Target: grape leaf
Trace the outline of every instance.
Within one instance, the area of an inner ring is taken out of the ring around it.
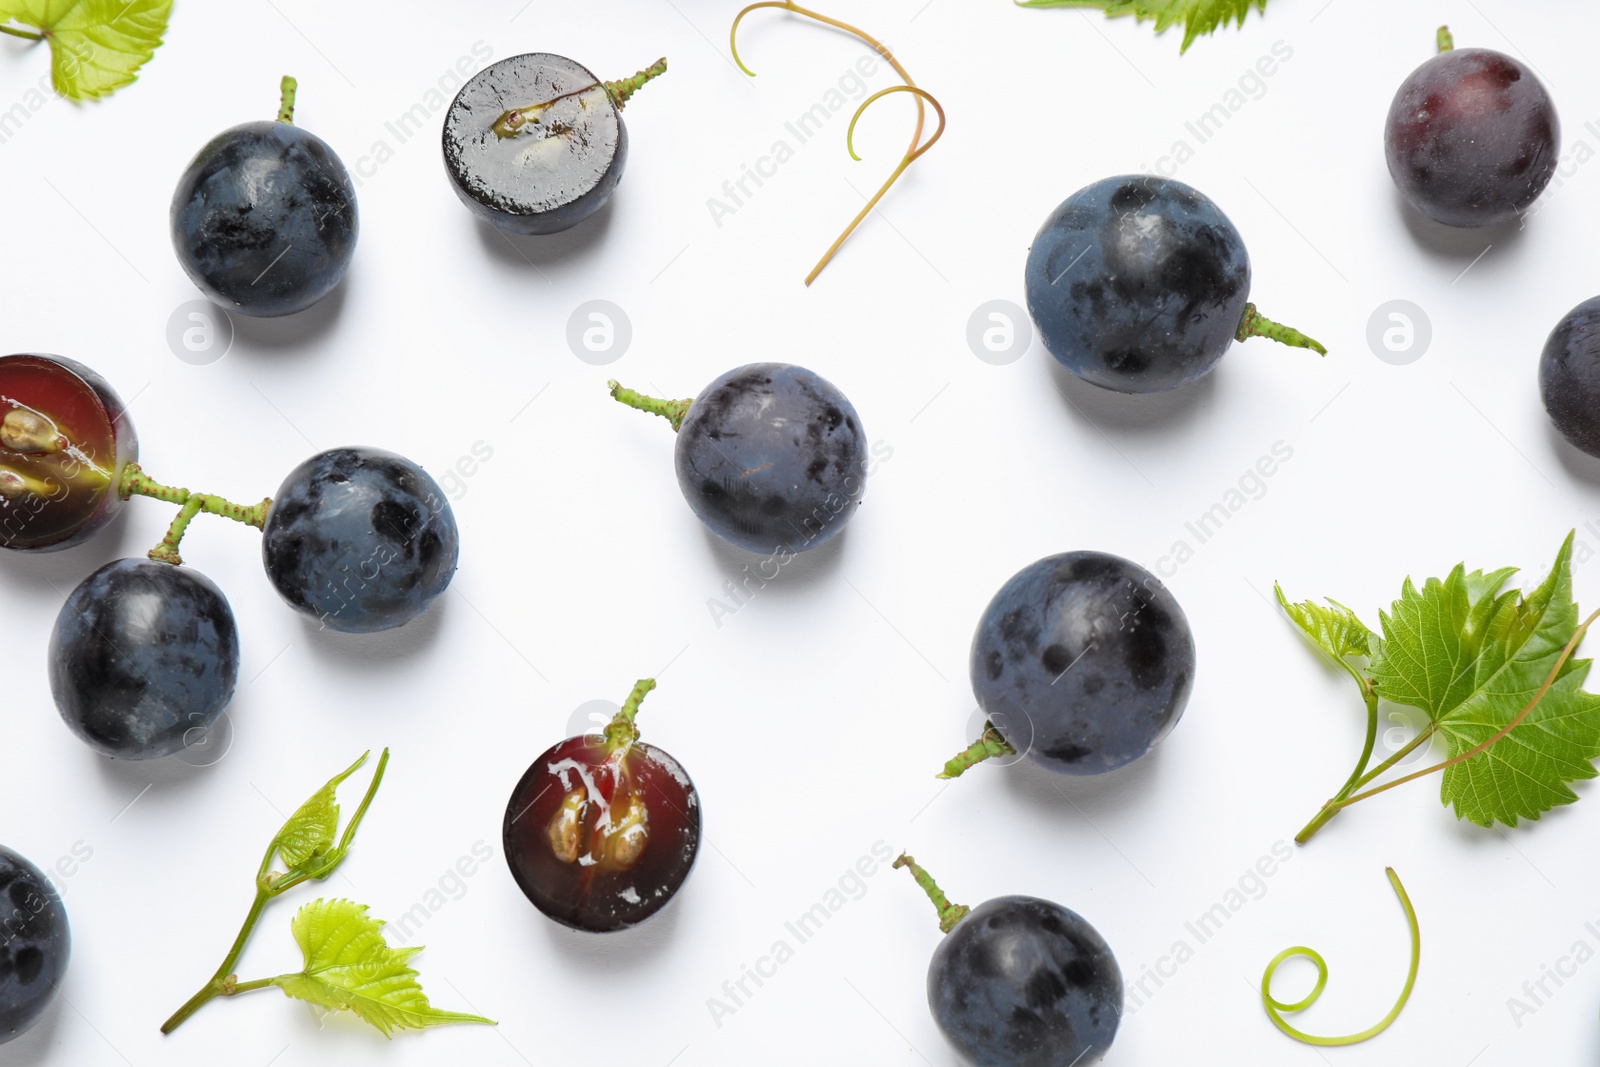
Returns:
[[[79,101],[102,97],[134,81],[141,66],[151,58],[166,32],[172,0],[0,0],[0,25],[13,22],[35,29],[49,44],[52,56],[52,83],[58,94]]]
[[[1264,14],[1267,0],[1017,0],[1017,6],[1032,8],[1073,8],[1102,10],[1109,17],[1133,15],[1138,22],[1154,20],[1156,33],[1161,33],[1173,25],[1181,22],[1185,28],[1180,53],[1185,52],[1198,37],[1235,22],[1242,26],[1247,14],[1252,7]]]
[[[1389,612],[1381,614],[1382,637],[1370,669],[1380,697],[1425,710],[1452,760],[1487,740],[1512,721],[1535,696],[1577,628],[1578,612],[1571,596],[1571,556],[1573,540],[1569,534],[1548,577],[1530,594],[1501,590],[1514,569],[1468,573],[1459,564],[1445,580],[1430,579],[1419,589],[1408,579]],[[1482,752],[1445,769],[1440,799],[1460,816],[1484,827],[1498,821],[1514,827],[1519,818],[1538,819],[1543,812],[1578,799],[1567,783],[1597,776],[1591,761],[1600,756],[1600,697],[1582,690],[1590,661],[1569,659],[1549,692],[1511,732]]]
[[[1349,609],[1330,598],[1327,602],[1332,607],[1325,607],[1312,601],[1297,603],[1289,602],[1281,587],[1275,584],[1275,591],[1278,602],[1293,621],[1313,643],[1342,664],[1346,657],[1370,655],[1374,636],[1368,627]]]
[[[343,899],[317,900],[302,907],[292,922],[292,932],[303,953],[304,971],[270,979],[288,995],[330,1010],[350,1010],[389,1037],[397,1029],[417,1029],[449,1023],[495,1023],[481,1016],[437,1010],[430,1005],[408,961],[421,950],[421,946],[396,949],[388,946],[381,932],[382,922],[367,915],[367,907]]]
[[[310,859],[325,854],[334,843],[340,811],[336,798],[337,787],[365,762],[368,754],[364,753],[359,759],[343,772],[331,779],[314,794],[287,820],[274,839],[276,850],[286,866],[291,870],[302,867]]]

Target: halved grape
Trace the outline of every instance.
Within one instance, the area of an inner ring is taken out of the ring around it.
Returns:
[[[84,365],[59,356],[36,354],[0,355],[0,547],[18,550],[56,550],[82,543],[107,524],[124,503],[114,488],[123,466],[138,459],[137,435],[120,398],[105,380]]]

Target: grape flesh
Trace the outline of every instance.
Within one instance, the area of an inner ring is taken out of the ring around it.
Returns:
[[[677,435],[675,462],[679,486],[696,515],[721,538],[741,548],[757,553],[798,552],[826,543],[842,531],[864,497],[868,444],[855,408],[836,386],[805,368],[781,363],[756,363],[733,369],[713,381],[692,403]]]
[[[593,214],[609,200],[621,178],[628,155],[628,136],[622,117],[599,80],[582,65],[558,55],[535,53],[509,57],[476,74],[458,93],[446,116],[442,137],[444,161],[453,189],[474,215],[502,232],[522,235],[549,234],[568,229]],[[594,87],[548,106],[516,136],[500,137],[492,126],[505,111],[548,100],[588,86]]]
[[[1022,570],[1002,587],[984,611],[971,645],[971,681],[980,707],[1007,740],[1032,760],[1052,770],[1073,775],[1098,774],[1127,764],[1147,753],[1175,727],[1188,701],[1195,673],[1195,647],[1187,620],[1175,598],[1154,575],[1128,560],[1103,552],[1079,551],[1047,557]]]
[[[1151,393],[1175,388],[1207,374],[1228,350],[1240,326],[1251,289],[1251,266],[1242,238],[1229,219],[1209,198],[1182,182],[1147,175],[1106,178],[1073,194],[1046,219],[1031,247],[1024,274],[1028,309],[1048,351],[1073,374],[1098,386],[1125,393]]]
[[[66,973],[70,957],[71,937],[65,909],[54,887],[37,867],[13,850],[0,845],[0,1046],[28,1030],[45,1011]]]
[[[225,597],[213,582],[189,568],[142,559],[124,559],[108,564],[86,578],[66,600],[53,630],[48,655],[50,684],[60,714],[72,731],[98,752],[119,759],[151,759],[171,755],[200,740],[232,698],[238,675],[240,651],[234,616]]]
[[[174,193],[170,215],[172,239],[179,262],[192,281],[214,302],[247,316],[266,317],[296,313],[320,301],[340,282],[353,257],[359,229],[355,185],[335,152],[322,139],[288,122],[256,121],[233,127],[206,144],[189,164]]]
[[[1108,944],[1081,916],[1052,902],[1025,896],[1008,896],[991,900],[973,909],[951,930],[932,955],[927,984],[930,1009],[943,1034],[968,1063],[989,1067],[1082,1067],[1099,1062],[1114,1039],[1123,1005],[1122,975]]]
[[[117,394],[103,378],[82,364],[59,356],[18,354],[0,357],[0,547],[16,550],[55,551],[86,542],[118,514],[124,502],[113,487],[124,465],[137,460],[138,443],[133,424]]]
[[[571,738],[547,750],[531,765],[514,790],[506,810],[503,827],[504,852],[515,880],[535,906],[551,919],[580,931],[609,932],[631,927],[653,916],[673,898],[694,866],[700,838],[701,818],[697,790],[680,764],[666,752],[640,740],[616,749],[598,734]]]
[[[333,630],[365,634],[402,626],[422,613],[449,585],[459,558],[459,534],[452,510],[437,482],[413,462],[377,448],[339,448],[313,456],[290,473],[274,498],[263,529],[263,561],[269,580],[288,604]]]
[[[1462,49],[1443,52],[1421,65],[1403,82],[1392,103],[1386,124],[1385,147],[1389,171],[1405,199],[1419,212],[1448,226],[1483,227],[1513,219],[1538,198],[1549,183],[1558,162],[1559,118],[1548,92],[1531,71],[1515,59],[1490,49]]]
[[[1541,395],[1549,417],[1562,436],[1575,447],[1590,455],[1600,457],[1600,296],[1581,303],[1562,319],[1550,336],[1542,353],[1539,375]]]

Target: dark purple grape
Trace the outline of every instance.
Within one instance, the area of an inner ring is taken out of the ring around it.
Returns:
[[[301,311],[322,299],[341,281],[353,257],[359,229],[355,187],[340,158],[325,141],[288,121],[253,121],[226,130],[204,146],[185,169],[172,199],[170,221],[175,253],[188,276],[213,301],[247,316],[279,316]]]
[[[120,511],[123,501],[114,486],[124,467],[138,459],[138,443],[133,424],[117,394],[102,377],[76,361],[52,355],[20,354],[0,357],[0,549],[53,551],[83,543],[101,529]]]
[[[927,973],[927,994],[931,1012],[942,1033],[964,1062],[979,1067],[1084,1067],[1101,1061],[1115,1038],[1123,1008],[1122,975],[1112,951],[1096,929],[1076,913],[1053,902],[1028,896],[1000,896],[971,909],[951,903],[933,880],[909,855],[901,854],[892,866],[908,868],[935,906],[946,937],[935,950]]]
[[[70,960],[71,938],[66,911],[54,887],[37,867],[13,850],[0,845],[0,1046],[29,1029],[46,1010],[64,977]]]
[[[1079,915],[1053,902],[1025,896],[996,897],[972,910],[937,947],[930,964],[927,983],[930,1008],[943,1034],[969,1063],[986,1067],[1084,1067],[1101,1061],[1116,1034],[1123,1001],[1122,977],[1112,951],[1096,930]]]
[[[722,538],[751,552],[802,551],[825,543],[841,533],[863,499],[868,445],[856,409],[836,386],[804,367],[778,363],[759,363],[737,368],[718,377],[692,403],[678,433],[674,460],[680,489],[698,517]]]
[[[459,558],[459,535],[452,509],[436,481],[413,462],[383,450],[363,447],[334,449],[312,457],[290,473],[273,500],[263,530],[263,561],[269,579],[287,603],[331,629],[364,634],[398,627],[418,616],[449,586]]]
[[[1385,152],[1390,173],[1407,202],[1420,213],[1453,227],[1485,227],[1516,217],[1544,191],[1558,163],[1560,121],[1550,95],[1530,69],[1514,58],[1488,49],[1450,49],[1426,61],[1405,80],[1392,102],[1385,129]]]
[[[1175,727],[1190,697],[1196,668],[1195,646],[1187,620],[1176,599],[1152,573],[1125,559],[1103,552],[1077,551],[1040,559],[1011,578],[987,605],[974,636],[970,661],[971,682],[980,707],[999,732],[1030,758],[1053,771],[1077,775],[1095,774],[1121,767],[1146,754]]]
[[[1073,374],[1103,388],[1132,394],[1170,390],[1208,374],[1235,340],[1256,334],[1323,353],[1323,346],[1291,329],[1261,318],[1250,303],[1251,269],[1248,253],[1236,228],[1215,203],[1183,182],[1148,176],[1124,176],[1105,179],[1074,193],[1053,212],[1034,237],[1024,273],[1028,310],[1049,353]]]
[[[1562,436],[1575,447],[1590,455],[1600,457],[1600,296],[1581,303],[1561,320],[1548,339],[1541,357],[1539,373],[1540,391],[1547,413]]]
[[[86,578],[65,601],[51,636],[48,657],[50,683],[59,712],[71,730],[94,749],[116,759],[150,759],[171,755],[200,740],[232,698],[238,675],[240,653],[235,619],[227,600],[215,584],[191,568],[143,559],[123,559],[106,565]]]

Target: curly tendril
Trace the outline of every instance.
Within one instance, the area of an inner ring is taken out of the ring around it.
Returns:
[[[1297,1029],[1282,1018],[1282,1013],[1297,1013],[1310,1007],[1320,996],[1328,981],[1328,968],[1323,956],[1307,946],[1296,946],[1285,949],[1271,960],[1264,971],[1261,984],[1261,995],[1266,1013],[1274,1024],[1286,1035],[1303,1043],[1324,1047],[1351,1045],[1365,1041],[1386,1030],[1397,1018],[1407,1003],[1414,986],[1420,962],[1420,929],[1414,908],[1394,868],[1386,868],[1386,872],[1404,911],[1410,931],[1411,949],[1409,968],[1404,986],[1390,1012],[1376,1024],[1358,1033],[1333,1037],[1311,1035]],[[1278,966],[1293,957],[1302,957],[1311,961],[1317,970],[1318,978],[1311,992],[1300,1000],[1288,1003],[1277,1000],[1271,993],[1272,981]]]
[[[880,91],[863,102],[852,119],[846,145],[853,159],[860,160],[853,148],[853,129],[862,112],[875,100],[892,92],[911,92],[916,100],[917,116],[912,139],[901,162],[839,236],[806,277],[805,284],[810,286],[846,241],[877,205],[908,167],[939,139],[945,129],[945,114],[937,100],[930,94],[918,87],[905,68],[883,43],[857,27],[803,7],[791,0],[761,0],[742,9],[736,16],[730,30],[730,52],[739,69],[752,78],[757,75],[742,61],[737,48],[737,32],[745,16],[758,9],[773,8],[797,14],[848,33],[868,44],[884,58],[902,79],[905,84]],[[925,101],[932,104],[939,116],[939,128],[925,144],[922,139],[926,117]]]

